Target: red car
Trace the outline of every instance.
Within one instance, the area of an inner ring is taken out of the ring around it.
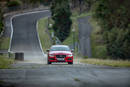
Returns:
[[[68,62],[68,64],[73,64],[73,54],[69,47],[65,45],[54,45],[49,49],[51,50],[47,50],[48,54],[48,64],[51,64],[53,62]]]

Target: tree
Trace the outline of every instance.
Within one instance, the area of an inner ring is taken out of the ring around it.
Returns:
[[[8,1],[7,6],[10,7],[20,6],[22,3],[20,0],[11,0],[13,1]]]
[[[71,27],[72,21],[70,18],[71,14],[69,3],[69,0],[53,0],[51,7],[52,17],[52,18],[54,21],[53,28],[55,32],[55,35],[62,41],[63,41],[69,36]]]
[[[95,4],[93,17],[96,18],[99,24],[102,28],[103,35],[105,43],[107,48],[107,52],[108,56],[112,57],[113,58],[121,58],[123,59],[130,58],[130,53],[129,55],[130,49],[130,24],[129,22],[130,18],[130,14],[129,7],[130,9],[130,4],[129,0],[100,0]]]
[[[3,21],[2,23],[3,19],[2,16],[3,18],[2,13],[1,6],[0,8],[0,34],[2,32],[3,28]]]

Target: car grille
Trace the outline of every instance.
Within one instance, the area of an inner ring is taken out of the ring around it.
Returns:
[[[56,55],[56,58],[65,58],[67,56],[65,55]]]

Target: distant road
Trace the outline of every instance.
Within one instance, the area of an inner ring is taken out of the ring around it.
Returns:
[[[39,12],[27,13],[14,16],[12,20],[13,34],[11,44],[10,51],[15,52],[24,52],[25,58],[25,60],[29,60],[29,57],[31,61],[34,57],[34,61],[36,59],[37,61],[37,58],[43,58],[43,53],[41,48],[40,45],[38,38],[37,30],[36,29],[37,21],[41,18],[45,17],[50,16],[50,12],[46,10],[46,11]]]
[[[90,16],[86,16],[88,17],[83,17],[78,19],[79,29],[79,41],[80,45],[79,43],[80,53],[84,56],[88,56],[90,59],[91,55],[91,42],[90,37],[92,28],[89,22]]]

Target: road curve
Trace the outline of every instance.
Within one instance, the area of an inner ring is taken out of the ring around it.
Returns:
[[[37,59],[36,60],[40,58],[42,59],[43,57],[43,52],[41,48],[38,36],[37,29],[36,30],[37,21],[41,18],[45,17],[50,16],[51,13],[49,11],[45,10],[46,11],[41,11],[26,13],[14,16],[12,19],[12,23],[13,33],[10,47],[10,51],[13,52],[23,52],[24,54],[24,56],[25,60],[29,60],[30,58],[30,60],[35,59],[33,60]]]

